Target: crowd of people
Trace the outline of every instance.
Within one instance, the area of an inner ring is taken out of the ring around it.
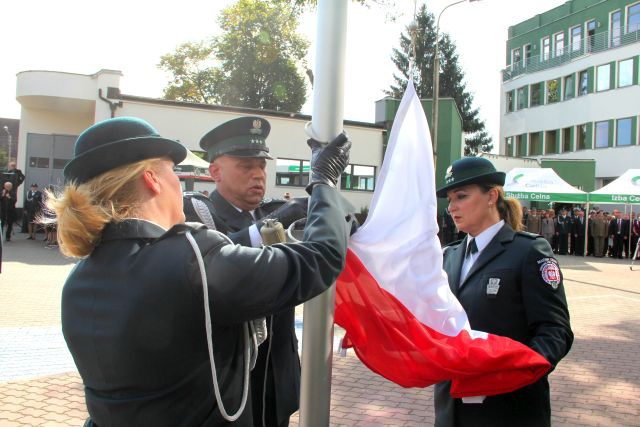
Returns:
[[[590,256],[599,258],[606,257],[621,259],[640,258],[640,254],[636,252],[640,236],[640,216],[635,213],[623,213],[615,208],[611,213],[600,208],[590,209],[587,220],[584,207],[539,209],[523,207],[522,225],[526,231],[544,237],[550,244],[555,254],[563,255]],[[449,213],[445,212],[440,221],[442,244],[447,244],[464,237],[464,233],[457,230]],[[585,234],[587,238],[585,246]]]

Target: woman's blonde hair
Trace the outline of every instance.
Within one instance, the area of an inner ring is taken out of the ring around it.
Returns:
[[[104,173],[82,184],[74,182],[68,184],[59,196],[48,190],[46,208],[53,212],[55,218],[42,218],[41,223],[56,223],[58,240],[62,253],[69,256],[78,258],[88,256],[98,244],[103,230],[108,223],[121,221],[135,216],[142,202],[141,183],[139,178],[146,169],[158,170],[162,158],[154,158],[119,167]]]
[[[496,202],[496,206],[498,210],[500,218],[510,225],[514,230],[519,231],[523,230],[524,226],[522,222],[523,217],[522,208],[519,201],[513,198],[506,198],[503,187],[499,185],[485,184],[481,184],[480,186],[485,193],[494,188],[498,191],[498,198]]]

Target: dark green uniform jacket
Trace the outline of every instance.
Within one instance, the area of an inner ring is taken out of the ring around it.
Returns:
[[[444,249],[444,268],[448,275],[450,288],[465,309],[472,329],[508,337],[527,345],[542,355],[554,366],[568,353],[573,340],[565,294],[560,271],[549,244],[544,238],[525,232],[516,232],[508,225],[504,225],[478,257],[463,282],[459,280],[467,243],[466,238]],[[436,426],[533,426],[537,427],[550,425],[550,400],[548,380],[546,376],[535,383],[510,393],[487,397],[482,404],[462,403],[461,399],[453,399],[450,395],[450,382],[435,385]],[[492,284],[499,283],[497,294],[494,287],[488,289],[490,278]]]
[[[350,224],[345,218],[347,212],[340,208],[342,200],[336,190],[322,185],[314,188],[303,243],[271,246],[262,250],[230,244],[225,236],[202,226],[178,225],[166,232],[154,224],[140,220],[130,220],[106,226],[100,243],[88,258],[78,263],[65,284],[62,299],[62,326],[64,335],[84,383],[88,410],[93,422],[100,427],[113,426],[209,426],[224,425],[214,394],[206,340],[202,285],[195,254],[184,233],[190,229],[204,258],[211,312],[213,349],[222,399],[228,412],[234,414],[240,404],[243,382],[244,347],[243,322],[290,308],[319,294],[328,288],[343,268]],[[235,425],[249,426],[253,424],[250,398],[244,413]]]

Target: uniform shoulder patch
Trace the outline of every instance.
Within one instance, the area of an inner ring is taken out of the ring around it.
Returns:
[[[542,280],[546,283],[551,286],[553,290],[557,290],[562,280],[561,273],[557,260],[554,258],[546,257],[540,259],[537,261]]]
[[[461,240],[458,240],[451,242],[447,244],[442,247],[444,250],[444,248],[453,247],[451,246],[459,245],[462,241],[464,239],[459,239]]]
[[[525,231],[517,231],[516,234],[534,240],[538,238],[542,238],[543,237],[539,235]]]

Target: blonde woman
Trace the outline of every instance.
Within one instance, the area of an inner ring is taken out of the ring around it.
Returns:
[[[467,156],[452,163],[447,173],[444,186],[437,191],[438,197],[446,197],[449,202],[448,208],[457,227],[468,234],[466,238],[445,248],[443,264],[448,277],[450,287],[466,311],[472,329],[508,337],[521,342],[538,352],[554,366],[566,355],[572,344],[573,338],[560,268],[547,241],[541,236],[522,231],[522,210],[517,200],[505,198],[503,187],[506,174],[497,171],[488,159]],[[548,380],[546,376],[535,383],[509,393],[478,399],[472,403],[450,397],[450,382],[436,384],[435,391],[436,426],[550,426],[550,401]]]
[[[56,212],[61,252],[81,259],[65,283],[62,298],[62,325],[64,336],[85,385],[86,402],[90,417],[87,426],[213,426],[228,423],[252,426],[251,403],[247,404],[249,374],[260,338],[249,321],[301,303],[326,290],[343,268],[348,234],[352,223],[334,185],[348,162],[349,141],[336,140],[323,150],[315,150],[311,168],[309,212],[303,243],[276,245],[262,249],[232,245],[226,236],[198,224],[184,224],[181,185],[172,168],[186,157],[186,149],[177,142],[160,136],[152,126],[137,118],[117,118],[100,122],[83,132],[76,141],[74,157],[63,170],[68,184],[61,195],[50,195],[49,204]]]

